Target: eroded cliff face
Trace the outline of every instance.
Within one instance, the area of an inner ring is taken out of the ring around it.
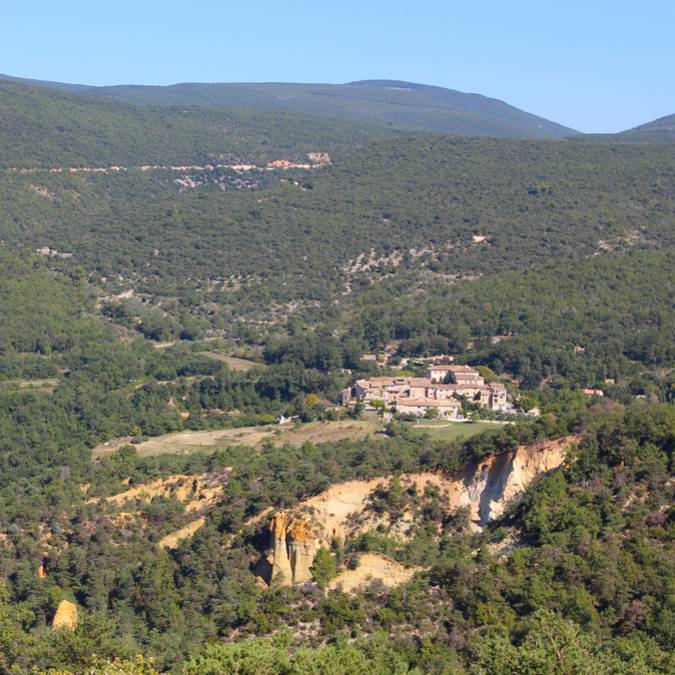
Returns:
[[[322,546],[328,548],[333,539],[349,540],[385,524],[390,535],[404,539],[414,520],[412,512],[404,512],[394,524],[387,514],[372,509],[372,496],[377,491],[386,490],[390,476],[368,481],[352,481],[334,485],[323,492],[298,504],[289,511],[276,513],[269,524],[271,549],[268,559],[271,565],[271,579],[281,578],[286,585],[311,580],[310,568],[317,550]],[[538,476],[561,466],[575,437],[570,436],[553,441],[545,441],[472,462],[457,474],[450,475],[435,473],[404,474],[399,481],[404,489],[414,486],[421,495],[427,486],[434,486],[439,493],[443,507],[449,512],[463,507],[468,509],[471,527],[478,530],[490,521],[502,515],[508,504],[519,497]]]
[[[284,512],[278,512],[273,517],[269,526],[272,548],[270,557],[271,569],[271,579],[278,580],[285,584],[300,583],[311,579],[310,568],[317,550],[321,544],[319,536],[311,531],[307,523],[299,517],[290,515]]]
[[[524,493],[527,488],[538,476],[561,466],[574,437],[567,437],[553,441],[545,441],[527,446],[521,446],[514,450],[469,465],[465,474],[467,504],[471,509],[473,522],[477,525],[482,526],[501,516],[509,503]]]

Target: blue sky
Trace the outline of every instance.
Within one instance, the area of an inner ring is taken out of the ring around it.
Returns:
[[[485,1],[363,1],[221,0],[217,2],[100,0],[2,0],[0,7],[0,72],[17,76],[93,84],[166,84],[189,81],[263,81],[336,82],[374,78],[403,79],[485,94],[582,131],[617,131],[675,112],[675,3],[671,0],[645,0],[637,2],[595,0]]]

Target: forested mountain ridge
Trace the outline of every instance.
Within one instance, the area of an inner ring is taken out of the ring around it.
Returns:
[[[668,115],[621,132],[610,134],[589,134],[576,137],[575,140],[592,142],[615,143],[667,144],[671,144],[675,142],[675,115]]]
[[[675,142],[675,114],[665,116],[625,131],[619,134],[622,139],[647,143],[662,142]]]
[[[338,84],[246,83],[184,83],[167,86],[122,85],[98,87],[23,80],[33,85],[91,95],[138,105],[172,107],[196,106],[216,108],[229,107],[302,113],[346,119],[408,130],[429,131],[470,136],[486,136],[512,138],[558,139],[577,134],[574,130],[521,110],[496,99],[432,86],[389,80],[370,80]]]
[[[280,112],[273,113],[233,108],[214,110],[191,108],[175,109],[140,107],[120,102],[28,85],[0,78],[0,168],[23,167],[101,167],[155,164],[185,164],[223,162],[258,163],[281,159],[298,160],[313,151],[343,152],[364,142],[393,132],[372,125]]]

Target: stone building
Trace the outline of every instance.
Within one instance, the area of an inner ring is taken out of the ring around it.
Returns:
[[[432,366],[427,370],[426,377],[391,377],[383,376],[357,380],[353,388],[342,391],[341,401],[344,406],[358,401],[375,408],[381,404],[388,408],[397,412],[410,412],[422,415],[431,407],[443,412],[441,416],[456,418],[460,415],[461,406],[457,398],[464,398],[490,410],[505,411],[511,407],[508,400],[506,388],[500,383],[486,384],[478,371],[467,366]]]

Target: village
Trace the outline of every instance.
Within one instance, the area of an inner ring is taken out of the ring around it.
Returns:
[[[353,386],[342,391],[341,404],[350,407],[360,404],[367,410],[382,410],[386,413],[419,417],[432,417],[448,420],[463,420],[462,399],[490,411],[507,413],[515,410],[508,397],[506,387],[501,383],[487,383],[478,371],[466,365],[452,365],[429,363],[424,377],[406,376],[374,376],[368,379],[358,379]]]

